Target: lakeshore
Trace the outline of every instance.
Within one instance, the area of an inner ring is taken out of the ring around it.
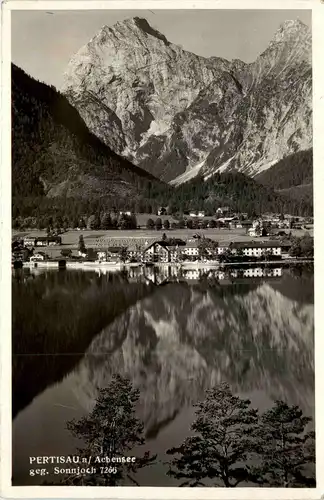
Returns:
[[[168,263],[154,263],[154,266],[159,267],[159,266],[163,267],[167,266],[171,267],[190,268],[213,268],[238,266],[251,266],[284,265],[291,265],[313,263],[314,259],[284,259],[280,260],[260,261],[221,262],[217,261],[203,262],[196,262]],[[108,262],[71,262],[67,261],[65,264],[66,269],[84,270],[97,268],[113,270],[120,270],[124,268],[140,267],[150,267],[150,264],[147,264],[139,262],[134,263]],[[60,261],[40,261],[38,262],[25,262],[21,265],[25,268],[58,269],[59,267]]]

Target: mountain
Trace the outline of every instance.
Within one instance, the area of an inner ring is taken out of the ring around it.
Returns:
[[[58,93],[55,89],[33,79],[16,66],[12,65],[12,188],[14,198],[39,197],[57,199],[65,198],[99,199],[103,197],[107,199],[140,199],[144,196],[148,186],[162,186],[162,183],[145,171],[131,164],[127,159],[120,157],[88,130],[79,114],[62,94]]]
[[[285,211],[302,215],[312,213],[312,204],[310,198],[301,203],[288,193],[276,193],[273,186],[264,186],[243,174],[234,171],[214,174],[205,181],[202,173],[177,187],[165,184],[146,171],[132,164],[125,158],[116,154],[94,134],[90,132],[78,112],[68,101],[66,97],[50,87],[33,79],[16,66],[12,64],[12,170],[13,220],[19,222],[20,218],[32,217],[46,227],[48,217],[66,217],[70,224],[84,216],[116,208],[120,210],[148,211],[162,205],[171,207],[173,213],[194,209],[204,209],[212,215],[219,205],[227,205],[236,210],[252,213],[263,209],[267,211]],[[235,97],[238,85],[227,72],[226,109],[235,105]],[[204,92],[200,92],[200,97],[182,114],[195,113],[195,105],[203,100]],[[210,126],[217,128],[217,124],[210,116]],[[217,88],[218,79],[207,88]],[[177,114],[179,121],[182,113]]]
[[[144,424],[148,436],[167,425],[182,411],[203,398],[205,390],[223,381],[228,382],[236,393],[248,395],[254,393],[262,394],[271,400],[280,399],[300,406],[307,415],[312,415],[314,410],[314,363],[313,354],[314,304],[291,300],[267,283],[258,286],[250,286],[244,292],[234,288],[216,288],[175,284],[159,287],[156,292],[140,301],[103,330],[92,342],[80,364],[66,379],[67,386],[72,387],[80,403],[87,413],[92,409],[100,388],[106,388],[115,372],[129,378],[140,391],[140,401],[138,413]]]
[[[62,91],[79,112],[90,130],[115,151],[163,180],[177,184],[185,182],[199,173],[205,178],[217,172],[237,170],[251,176],[256,175],[288,155],[311,147],[312,129],[312,99],[311,34],[309,28],[299,21],[286,21],[277,31],[268,47],[253,63],[247,64],[238,60],[229,61],[216,57],[204,58],[191,53],[171,43],[144,20],[137,17],[116,23],[113,27],[105,26],[83,47],[73,56],[68,66]]]

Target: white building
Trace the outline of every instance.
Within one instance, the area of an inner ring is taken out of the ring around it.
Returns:
[[[185,255],[193,257],[191,256],[199,256],[199,250],[198,245],[196,241],[192,241],[194,242],[187,242],[186,246],[182,247],[181,248],[182,254]]]
[[[231,245],[232,252],[235,253],[240,249],[243,253],[244,256],[251,257],[260,257],[268,255],[273,256],[281,257],[281,247],[278,241],[273,242],[269,241],[265,242],[233,242]]]
[[[39,253],[36,253],[30,257],[30,262],[40,262],[45,260],[45,254],[41,252],[37,252]]]

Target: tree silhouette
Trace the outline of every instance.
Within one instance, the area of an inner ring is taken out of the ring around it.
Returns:
[[[101,223],[101,229],[103,230],[107,230],[112,229],[112,222],[110,213],[105,213],[102,218]]]
[[[258,411],[250,408],[250,401],[233,395],[228,384],[223,383],[219,386],[206,392],[206,399],[196,405],[198,409],[196,413],[196,419],[191,427],[195,435],[187,438],[179,447],[170,449],[166,453],[180,455],[170,462],[168,474],[178,479],[186,479],[180,486],[206,486],[204,480],[209,480],[216,486],[234,487],[243,481],[254,479],[246,463],[253,455],[257,443]]]
[[[117,375],[112,380],[108,387],[99,391],[95,406],[91,413],[77,421],[73,419],[67,423],[67,428],[74,436],[83,440],[85,446],[77,451],[82,458],[97,457],[110,460],[110,463],[98,463],[92,464],[96,469],[96,473],[91,475],[70,477],[65,481],[70,484],[81,485],[116,486],[123,483],[127,478],[137,485],[139,485],[133,476],[138,469],[150,465],[155,460],[156,456],[151,456],[150,452],[146,452],[135,460],[122,463],[112,462],[112,458],[130,457],[129,453],[133,448],[144,444],[143,429],[143,423],[135,416],[135,406],[139,398],[139,391],[133,388],[129,380]],[[117,468],[117,472],[108,474],[101,471],[102,464],[104,470],[107,465]]]
[[[61,251],[61,255],[64,257],[71,257],[72,255],[72,250],[70,249],[62,249]]]
[[[127,247],[122,247],[119,252],[119,258],[122,263],[125,263],[127,259],[128,256]]]
[[[151,230],[154,229],[155,225],[154,221],[150,218],[147,220],[146,227],[147,225],[147,229]]]
[[[86,253],[86,249],[83,236],[84,235],[80,235],[79,238],[78,248],[79,252],[84,253]]]
[[[162,228],[162,222],[161,218],[157,218],[155,222],[155,226],[156,230],[161,230]]]
[[[276,401],[272,407],[260,416],[256,410],[250,408],[250,402],[233,395],[227,383],[221,385],[207,392],[205,400],[197,404],[196,419],[191,427],[194,435],[186,438],[180,446],[167,451],[168,454],[178,455],[170,461],[168,474],[183,481],[179,486],[220,486],[233,487],[242,482],[254,483],[258,485],[278,487],[316,487],[314,466],[315,460],[315,433],[306,429],[312,419],[304,416],[299,406],[290,406],[282,401]]]
[[[259,447],[258,451],[261,457],[261,465],[256,469],[262,478],[263,483],[267,483],[271,486],[284,487],[315,487],[314,467],[315,457],[315,435],[313,431],[305,432],[307,426],[312,419],[304,416],[302,410],[297,406],[288,406],[284,401],[276,401],[273,407],[264,413],[261,417],[259,431]]]
[[[170,228],[170,223],[168,219],[166,219],[165,221],[164,219],[163,226],[165,230],[169,230]]]
[[[199,239],[198,243],[199,257],[201,259],[211,259],[215,258],[217,254],[218,242],[215,241],[208,238],[202,237],[204,238]]]

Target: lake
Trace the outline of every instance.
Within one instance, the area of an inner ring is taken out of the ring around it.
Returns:
[[[250,399],[253,407],[263,411],[269,408],[275,400],[282,400],[291,405],[298,405],[307,416],[314,418],[314,277],[312,265],[289,268],[247,266],[243,269],[217,270],[191,268],[183,271],[169,266],[154,268],[136,267],[113,273],[101,269],[85,271],[67,271],[15,270],[12,279],[13,311],[13,485],[43,485],[44,476],[30,476],[29,456],[57,456],[77,455],[82,442],[73,437],[67,427],[67,422],[88,415],[93,409],[100,389],[107,387],[115,374],[127,377],[140,392],[135,414],[144,424],[145,443],[141,449],[157,454],[158,462],[136,474],[140,486],[177,486],[180,482],[166,475],[166,450],[180,444],[190,433],[190,426],[195,416],[193,404],[204,398],[205,390],[227,381],[235,394]],[[50,473],[45,480],[58,482],[58,478]],[[140,449],[136,448],[130,452],[136,456]]]

